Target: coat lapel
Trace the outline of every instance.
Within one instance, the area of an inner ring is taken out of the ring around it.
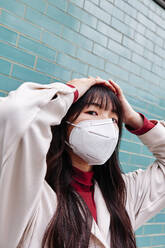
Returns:
[[[99,187],[97,183],[95,181],[94,198],[96,206],[97,218],[97,224],[93,219],[92,229],[91,231],[93,235],[94,235],[103,243],[105,247],[109,247],[110,241],[110,233],[109,229],[110,225],[110,216],[109,212],[107,208],[101,192]]]

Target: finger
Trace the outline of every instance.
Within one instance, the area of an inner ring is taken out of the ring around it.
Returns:
[[[122,91],[119,85],[112,80],[108,80],[113,87],[115,88],[117,95],[122,95]]]
[[[106,86],[116,94],[116,90],[114,86],[113,85],[109,83],[109,81],[104,80],[96,79],[96,84],[102,84]]]
[[[80,80],[76,78],[74,79],[73,79],[67,82],[67,85],[69,82],[69,84],[78,80]]]
[[[113,92],[114,90],[115,95],[116,94],[116,90],[114,86],[110,84],[110,82],[101,78],[102,77],[97,76],[96,79],[96,80],[105,81],[107,87],[108,86],[109,88],[109,84],[111,89]]]

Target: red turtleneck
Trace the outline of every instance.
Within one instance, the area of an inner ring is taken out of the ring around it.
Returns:
[[[92,215],[95,220],[96,221],[97,221],[96,214],[96,208],[94,200],[94,187],[92,177],[93,179],[93,171],[87,172],[82,171],[75,167],[73,167],[73,178],[72,185],[74,188],[80,195],[83,199],[87,205],[89,209],[90,210]]]

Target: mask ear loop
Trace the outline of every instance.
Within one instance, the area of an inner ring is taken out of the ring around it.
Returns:
[[[68,121],[66,121],[66,123],[71,125],[75,127],[82,128],[80,126],[75,124]]]
[[[66,121],[66,123],[71,125],[75,127],[81,128],[81,127],[68,121]],[[73,149],[72,145],[68,142],[65,140],[65,144],[67,145],[72,149]]]

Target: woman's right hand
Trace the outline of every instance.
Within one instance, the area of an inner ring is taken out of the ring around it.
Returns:
[[[104,80],[99,77],[93,78],[95,77],[90,77],[86,78],[82,78],[74,79],[70,81],[67,82],[67,84],[74,86],[78,91],[79,95],[78,99],[79,98],[92,86],[96,84],[102,84],[106,86],[111,89],[111,90],[115,92],[115,89],[108,81]]]

